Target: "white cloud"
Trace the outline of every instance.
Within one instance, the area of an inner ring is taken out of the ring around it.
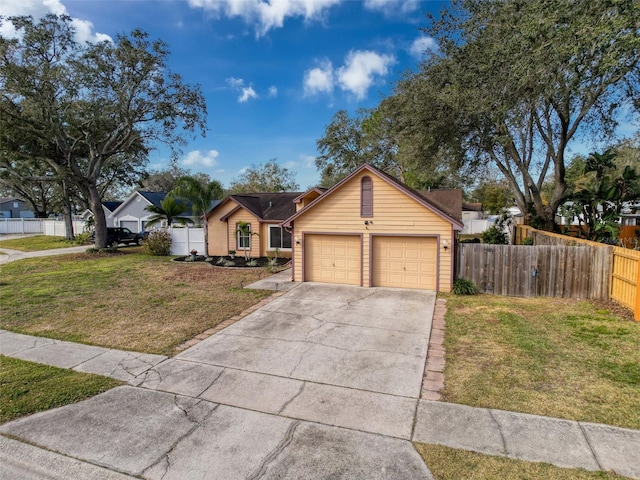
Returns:
[[[409,48],[409,52],[414,58],[421,59],[428,50],[434,52],[438,51],[438,45],[436,40],[430,37],[426,36],[422,36],[415,39]]]
[[[234,88],[241,88],[244,84],[244,80],[240,78],[230,77],[226,79],[227,84],[231,87]]]
[[[391,55],[381,54],[371,51],[350,51],[346,58],[344,65],[338,69],[337,74],[338,82],[341,88],[354,94],[358,100],[366,97],[368,89],[373,85],[376,80],[376,76],[383,76],[387,74],[391,65],[395,63],[395,58]]]
[[[309,96],[321,93],[326,93],[330,94],[333,90],[334,86],[334,76],[332,63],[328,61],[324,61],[321,65],[305,72],[303,84],[305,95]]]
[[[238,99],[238,102],[243,103],[247,102],[250,99],[254,98],[258,98],[258,96],[254,89],[251,87],[244,87],[246,88],[242,88],[242,93]]]
[[[189,6],[196,8],[200,8],[218,15],[224,15],[228,17],[241,17],[246,23],[254,24],[257,37],[264,36],[271,28],[281,28],[288,17],[303,17],[305,21],[319,20],[331,6],[338,4],[341,0],[189,0]]]
[[[0,0],[0,11],[4,17],[14,16],[29,15],[33,17],[37,20],[49,13],[60,15],[68,14],[67,9],[60,0]],[[112,41],[111,37],[102,33],[93,33],[93,23],[87,20],[73,18],[72,23],[76,30],[75,40],[81,43],[88,42],[97,42],[106,40]],[[14,37],[17,33],[10,23],[5,21],[0,28],[0,34],[7,37]]]
[[[219,152],[216,150],[212,150],[203,153],[198,150],[196,150],[188,153],[182,160],[182,164],[186,166],[193,166],[212,167],[216,166],[218,162],[217,157],[219,156]]]
[[[277,97],[278,93],[278,91],[277,87],[273,86],[270,86],[268,90],[268,97],[273,98]]]
[[[419,6],[419,0],[364,0],[364,8],[371,10],[381,11],[386,16],[391,17],[414,12],[418,10]]]

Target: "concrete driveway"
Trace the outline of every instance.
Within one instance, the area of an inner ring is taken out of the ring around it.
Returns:
[[[420,390],[435,299],[433,292],[310,284],[303,284],[226,329],[173,358],[166,360],[131,382],[134,386],[120,387],[86,401],[18,420],[0,427],[0,431],[37,445],[118,472],[152,479],[259,478],[360,478],[429,479],[430,473],[410,443]]]

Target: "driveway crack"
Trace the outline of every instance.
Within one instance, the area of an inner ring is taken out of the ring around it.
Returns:
[[[290,425],[283,438],[276,448],[266,456],[262,462],[254,472],[254,473],[247,478],[247,480],[257,480],[265,475],[270,464],[274,462],[277,458],[286,448],[292,442],[295,431],[301,422],[299,421],[295,421]]]
[[[186,410],[177,403],[177,395],[174,395],[174,403],[176,407],[183,411],[189,420],[195,424],[190,429],[174,441],[168,450],[155,461],[142,471],[143,474],[157,465],[164,460],[165,464],[163,473],[160,479],[163,479],[167,474],[171,466],[170,456],[175,449],[184,439],[188,437],[203,423],[216,411],[220,404],[216,404],[206,416],[199,422],[191,418]],[[192,406],[194,407],[200,403],[199,401]]]
[[[302,383],[297,393],[290,399],[286,402],[278,412],[277,415],[281,415],[284,410],[296,399],[301,395],[306,385],[306,382],[302,382]]]

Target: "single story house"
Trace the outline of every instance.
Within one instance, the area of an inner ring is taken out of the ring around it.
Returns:
[[[28,207],[26,202],[16,197],[0,197],[0,218],[35,218],[35,212]]]
[[[208,234],[209,256],[225,256],[232,250],[236,251],[239,256],[247,252],[251,258],[274,255],[277,249],[279,257],[291,257],[292,247],[292,240],[291,233],[280,224],[296,212],[296,205],[310,201],[309,198],[316,198],[321,195],[323,189],[315,189],[305,197],[301,192],[257,193],[237,194],[228,196],[208,212]],[[237,229],[240,222],[248,223],[248,234],[244,234]]]
[[[135,191],[108,216],[107,221],[109,226],[129,228],[133,232],[141,232],[146,230],[146,226],[150,219],[154,214],[145,209],[148,206],[153,205],[157,207],[161,207],[161,203],[168,194],[164,192]],[[200,218],[192,212],[191,204],[185,201],[185,210],[181,216],[190,218],[196,224],[200,224]]]
[[[448,292],[452,289],[454,264],[455,232],[462,229],[462,190],[432,191],[416,191],[376,168],[365,164],[327,191],[311,190],[297,197],[299,209],[282,223],[284,230],[292,232],[293,280],[348,284],[370,287],[376,286],[425,289]]]

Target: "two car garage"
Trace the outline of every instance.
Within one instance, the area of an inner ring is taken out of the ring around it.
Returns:
[[[436,290],[438,286],[437,268],[438,264],[438,238],[434,236],[411,235],[407,236],[377,234],[363,235],[335,234],[305,234],[304,239],[304,280],[331,283],[372,286]],[[366,242],[369,246],[369,252],[365,246]]]

